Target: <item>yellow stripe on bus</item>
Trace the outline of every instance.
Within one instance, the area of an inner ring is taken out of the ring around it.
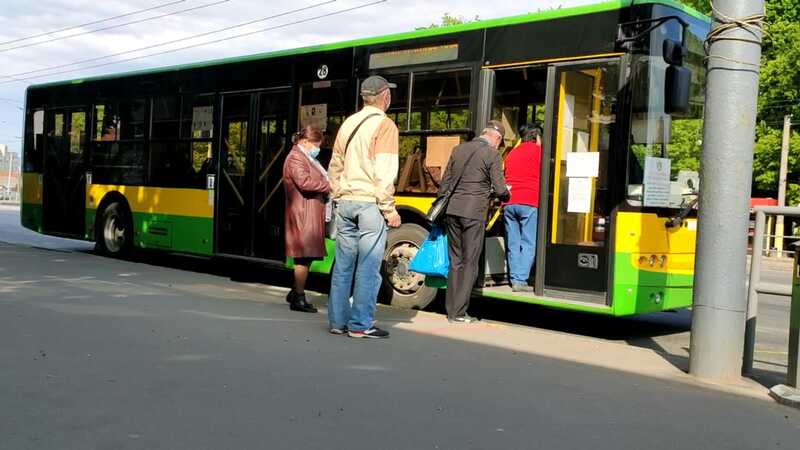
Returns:
[[[87,186],[87,208],[95,209],[106,195],[111,192],[118,192],[125,197],[134,213],[151,213],[168,215],[213,218],[213,204],[209,200],[209,191],[200,189],[161,188],[157,187],[129,186],[101,185],[94,184]]]
[[[397,207],[408,207],[420,211],[423,215],[427,213],[436,198],[436,194],[431,194],[428,196],[409,196],[397,195],[395,199]]]
[[[26,172],[22,174],[22,203],[29,204],[42,205],[43,189],[41,181],[42,174]]]

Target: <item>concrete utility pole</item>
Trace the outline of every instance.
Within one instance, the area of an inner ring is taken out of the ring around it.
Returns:
[[[725,382],[741,377],[746,305],[746,262],[756,114],[761,48],[761,31],[753,26],[737,26],[733,19],[757,17],[764,13],[764,0],[716,0],[713,4],[716,10],[709,45],[707,64],[705,119],[701,162],[698,233],[694,283],[694,300],[690,352],[690,374],[703,379]]]
[[[785,206],[785,199],[787,179],[789,146],[791,131],[791,115],[784,115],[783,136],[781,150],[780,166],[778,192],[778,206],[781,207]],[[776,248],[778,257],[783,257],[784,237],[784,216],[778,215],[776,225]]]

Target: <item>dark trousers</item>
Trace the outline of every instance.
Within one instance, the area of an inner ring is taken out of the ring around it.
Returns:
[[[450,262],[447,284],[446,297],[446,308],[448,317],[454,318],[466,315],[469,304],[471,293],[479,271],[478,266],[484,243],[485,221],[446,215],[446,228],[448,240],[448,251]]]

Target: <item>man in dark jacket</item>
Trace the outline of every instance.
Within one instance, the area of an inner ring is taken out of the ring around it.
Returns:
[[[459,145],[453,150],[443,179],[438,192],[439,197],[443,196],[452,189],[453,193],[448,204],[445,221],[448,240],[450,264],[446,297],[446,308],[449,321],[455,323],[470,323],[477,320],[467,314],[471,292],[478,274],[478,264],[484,243],[484,233],[490,200],[494,197],[506,201],[511,197],[504,179],[502,160],[497,150],[503,139],[505,130],[501,122],[490,121],[479,136],[472,141]],[[460,181],[458,176],[463,172]]]

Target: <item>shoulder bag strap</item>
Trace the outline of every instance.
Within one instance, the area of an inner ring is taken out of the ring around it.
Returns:
[[[475,155],[479,151],[476,148],[471,155],[467,159],[458,176],[456,180],[446,195],[448,199],[452,196],[456,188],[460,182],[463,176],[465,171],[471,160]]]
[[[366,121],[372,117],[378,116],[382,115],[378,113],[373,113],[368,115],[356,126],[351,134],[348,139],[344,150],[344,154],[346,155],[349,146],[355,136],[360,128]]]

